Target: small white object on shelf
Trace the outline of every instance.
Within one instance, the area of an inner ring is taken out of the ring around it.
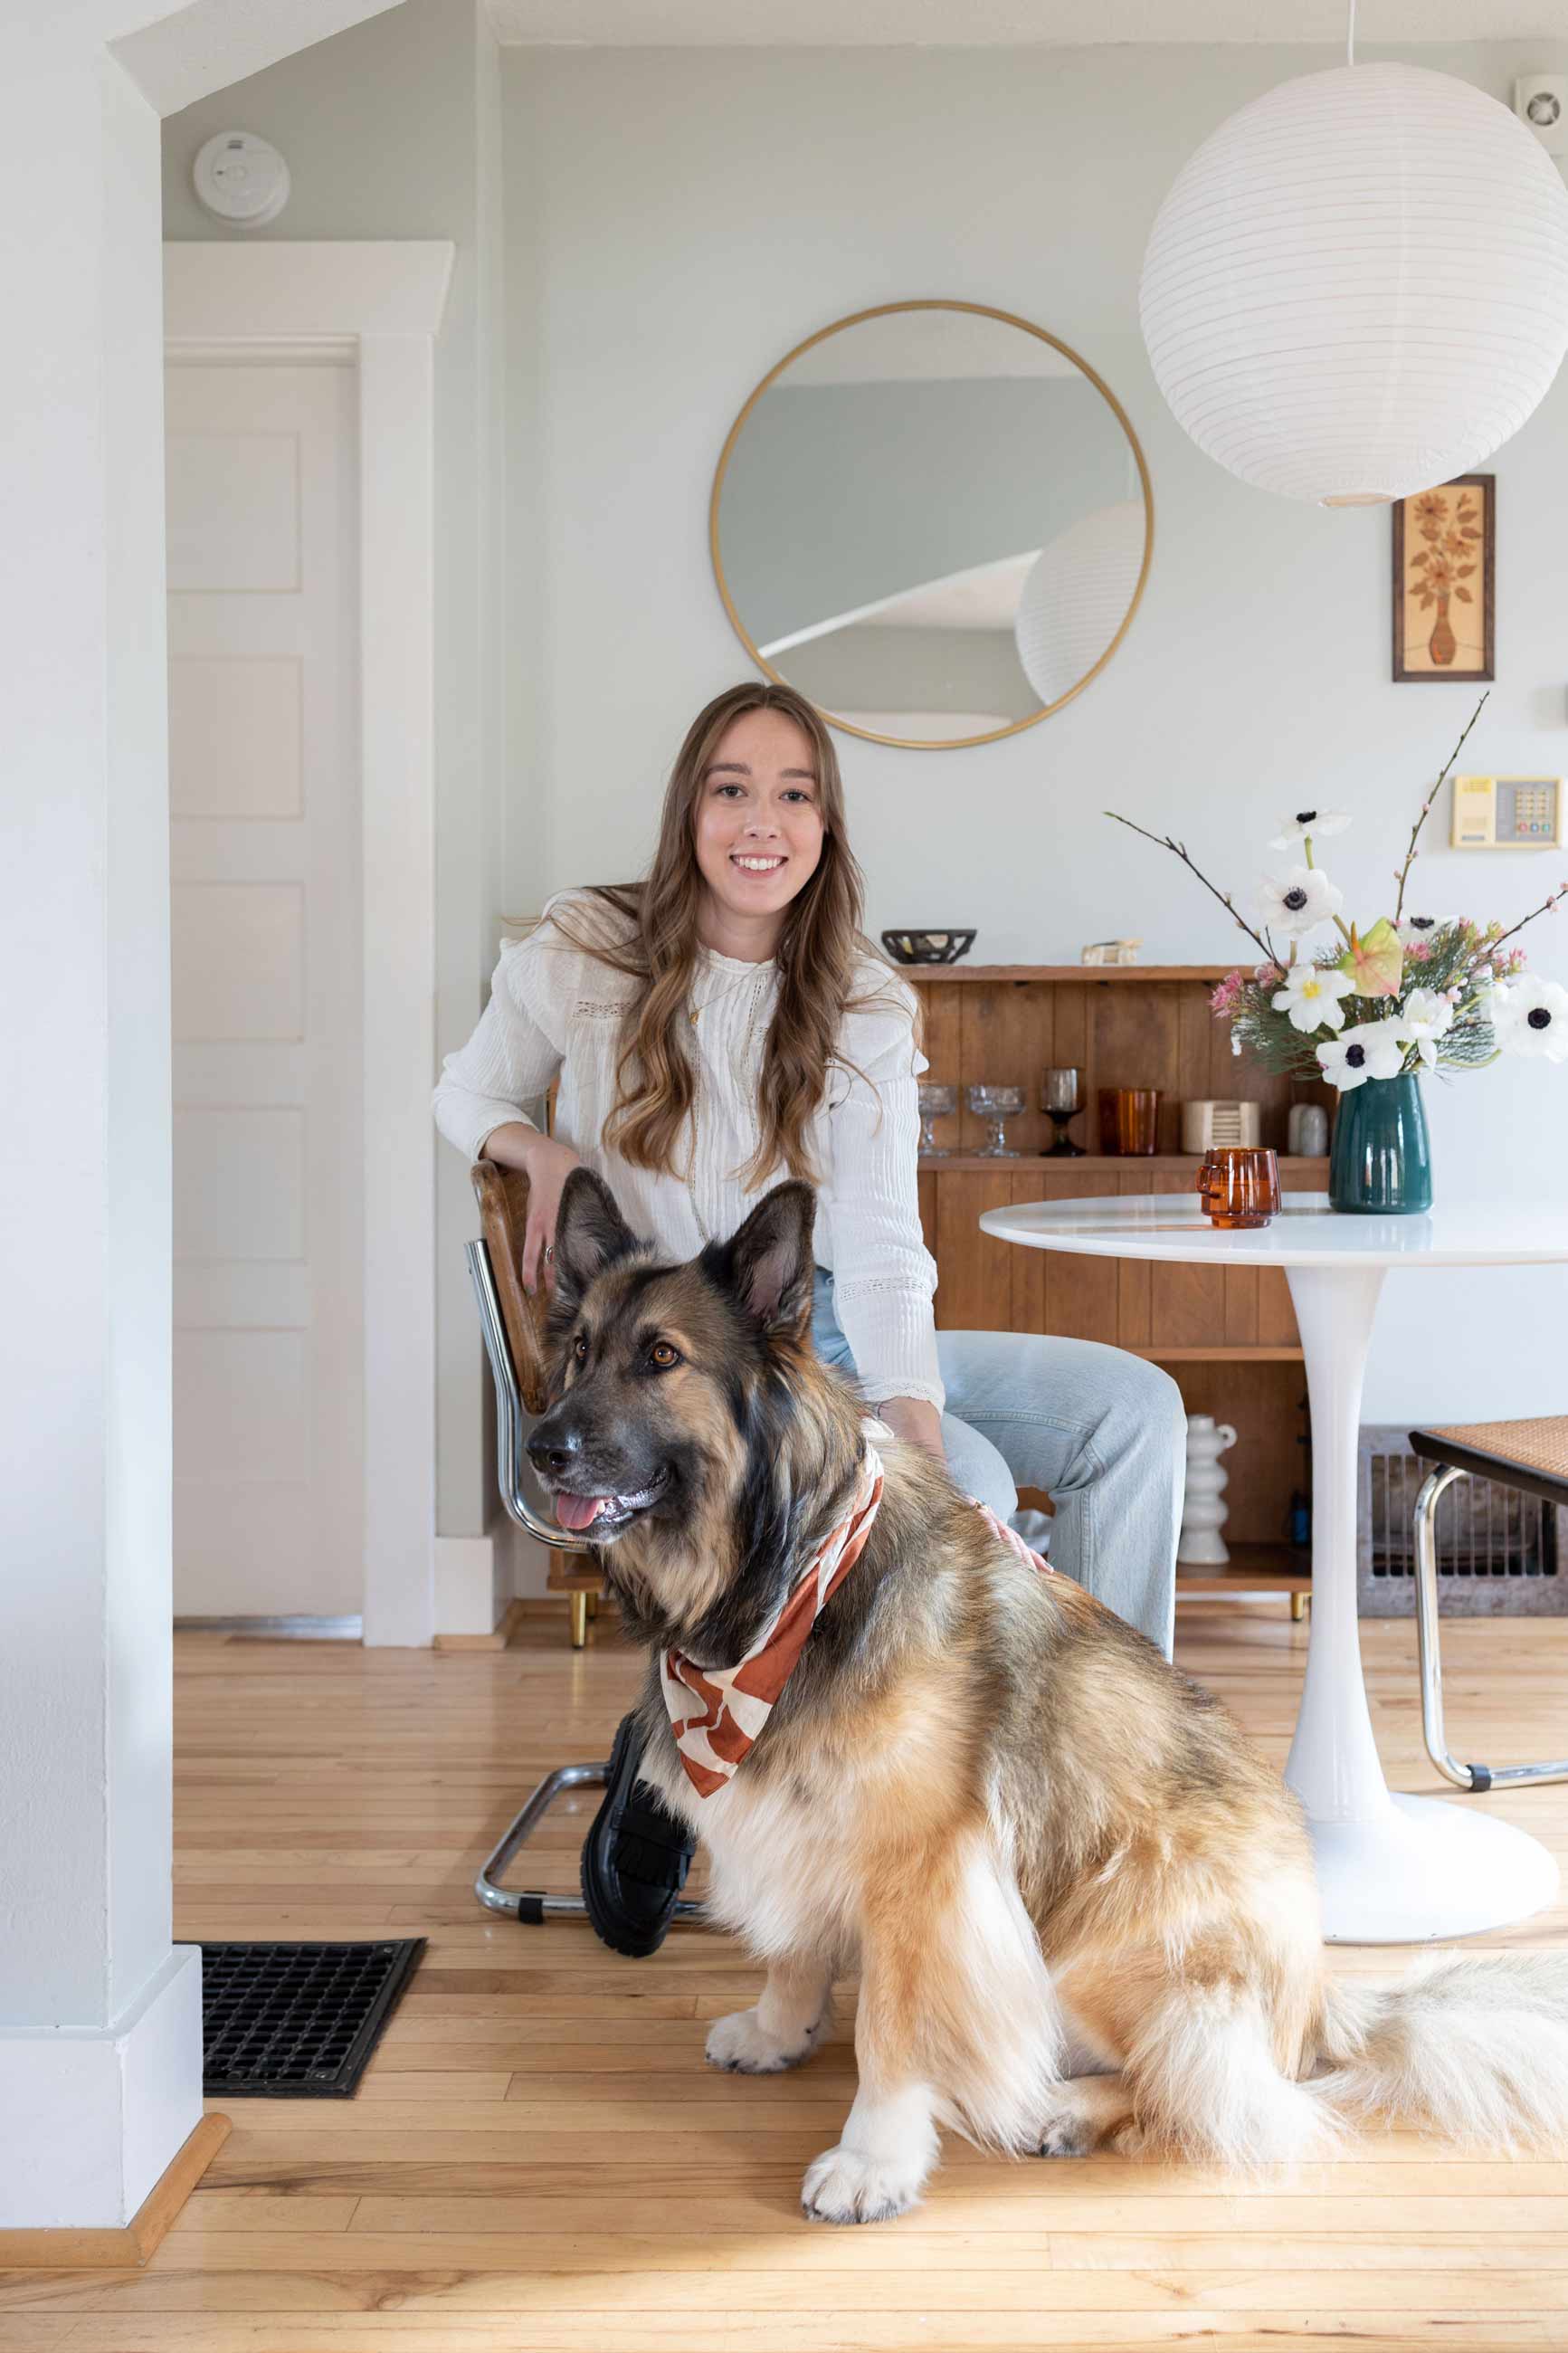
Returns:
[[[1261,1144],[1260,1107],[1257,1103],[1217,1099],[1194,1099],[1182,1105],[1182,1148],[1184,1153],[1202,1156],[1217,1148],[1228,1146],[1257,1147]]]
[[[1087,966],[1136,965],[1142,944],[1142,938],[1110,939],[1088,944],[1081,951],[1080,963]]]
[[[1229,1510],[1222,1498],[1228,1479],[1218,1457],[1237,1442],[1236,1428],[1226,1423],[1216,1424],[1212,1415],[1195,1414],[1187,1416],[1186,1477],[1183,1514],[1176,1556],[1179,1564],[1222,1566],[1229,1562],[1229,1552],[1219,1533]]]
[[[1327,1153],[1329,1146],[1329,1120],[1326,1109],[1321,1103],[1299,1103],[1290,1107],[1287,1124],[1288,1153],[1294,1157],[1321,1157]]]

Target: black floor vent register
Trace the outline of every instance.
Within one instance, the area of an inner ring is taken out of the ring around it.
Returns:
[[[302,2097],[352,2096],[385,2025],[425,1950],[425,1938],[372,1943],[204,1943],[202,1947],[205,2052],[204,2089],[208,2095]]]

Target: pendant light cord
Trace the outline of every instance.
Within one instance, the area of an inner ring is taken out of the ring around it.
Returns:
[[[1355,37],[1356,0],[1348,0],[1347,17],[1347,67],[1353,68],[1355,61],[1354,48]]]

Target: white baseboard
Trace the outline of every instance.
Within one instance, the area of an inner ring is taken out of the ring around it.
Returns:
[[[103,2030],[64,2027],[36,2032],[0,2031],[0,2229],[125,2228],[202,2117],[203,2055],[200,1948],[178,1946],[120,2020]]]
[[[490,1535],[473,1537],[437,1536],[434,1548],[435,1587],[435,1632],[438,1635],[489,1635],[499,1626],[510,1596],[500,1551]]]

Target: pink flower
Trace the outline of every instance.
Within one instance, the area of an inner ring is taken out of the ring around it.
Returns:
[[[1246,976],[1239,970],[1233,970],[1224,977],[1212,993],[1210,1000],[1211,1008],[1217,1016],[1232,1012],[1241,993],[1247,985]]]
[[[1406,960],[1420,963],[1424,963],[1430,960],[1432,952],[1430,944],[1425,942],[1416,941],[1410,944],[1405,950]]]
[[[1255,978],[1260,986],[1274,986],[1285,977],[1284,969],[1276,963],[1269,961],[1256,966]]]

